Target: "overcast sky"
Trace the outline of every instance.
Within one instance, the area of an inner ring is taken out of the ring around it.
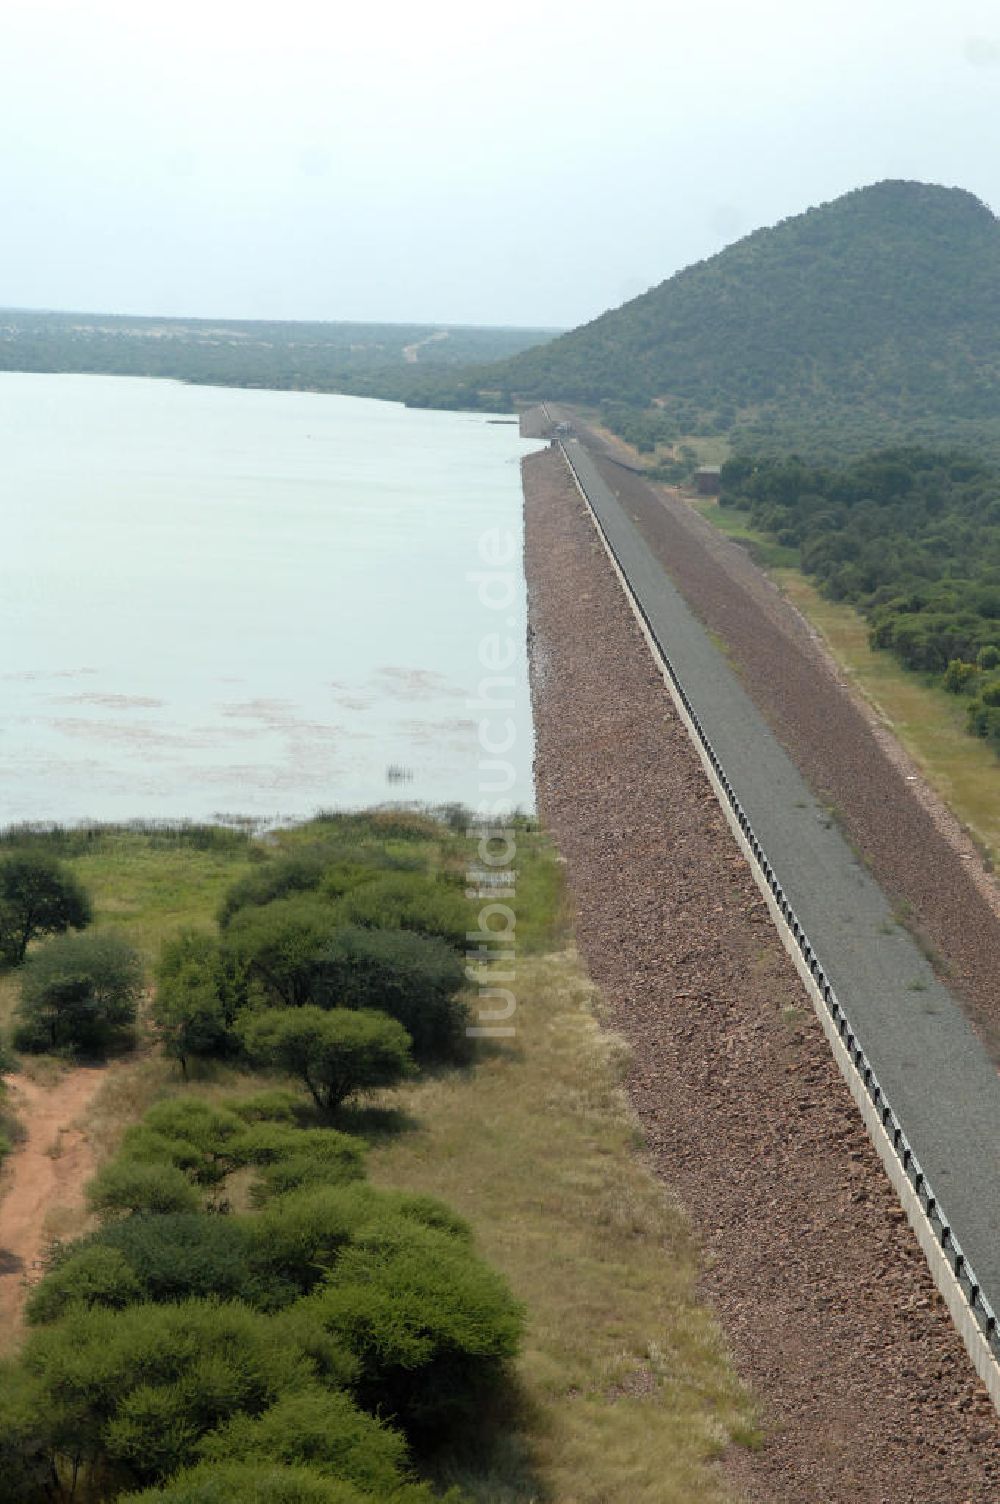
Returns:
[[[474,0],[322,0],[0,0],[0,304],[158,314],[568,326],[586,320],[749,231],[880,177],[906,177],[964,186],[1000,209],[1000,7],[992,0],[685,0],[685,4],[611,0],[483,6]]]

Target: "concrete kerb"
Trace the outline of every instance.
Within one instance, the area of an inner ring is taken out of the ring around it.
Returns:
[[[780,886],[778,880],[744,813],[733,806],[739,803],[725,773],[700,730],[681,686],[654,636],[561,440],[558,447],[678,714],[697,753],[731,831],[748,864],[782,942],[794,964],[832,1050],[835,1059],[924,1254],[933,1279],[978,1374],[1000,1413],[1000,1365],[947,1255],[871,1095],[866,1080],[842,1036],[836,1020],[839,1015],[845,1033],[857,1044],[846,1013],[823,976],[823,971]],[[946,1228],[940,1207],[931,1195],[928,1202]],[[879,1087],[875,1087],[886,1111],[889,1107]],[[858,1059],[864,1061],[863,1051],[857,1046]]]

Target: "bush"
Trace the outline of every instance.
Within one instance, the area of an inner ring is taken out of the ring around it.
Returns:
[[[348,1482],[380,1499],[403,1485],[407,1445],[402,1437],[359,1409],[347,1395],[313,1388],[279,1398],[276,1404],[256,1419],[243,1414],[236,1416],[221,1429],[206,1436],[199,1449],[203,1458],[214,1463],[250,1462],[308,1466],[329,1477]]]
[[[140,1125],[127,1131],[123,1139],[123,1150],[129,1156],[153,1162],[173,1163],[186,1171],[197,1184],[215,1185],[243,1162],[234,1148],[235,1142],[245,1131],[245,1126],[236,1114],[191,1096],[181,1096],[156,1104],[148,1109]]]
[[[485,1399],[505,1378],[508,1362],[517,1351],[523,1323],[522,1312],[502,1280],[463,1244],[444,1232],[402,1221],[375,1226],[341,1251],[324,1284],[302,1306],[328,1332],[337,1334],[362,1365],[355,1389],[363,1405],[384,1415],[424,1441],[473,1423]]]
[[[40,1433],[37,1395],[34,1382],[21,1365],[0,1364],[0,1501],[4,1504],[20,1504],[51,1499],[52,1465],[45,1439]]]
[[[103,1050],[124,1039],[135,1023],[143,970],[138,953],[125,941],[109,933],[77,936],[67,935],[53,939],[27,959],[22,974],[21,999],[17,1009],[16,1045],[25,1050]]]
[[[185,1076],[189,1057],[224,1056],[235,1051],[237,1043],[231,1029],[237,1001],[233,994],[235,983],[226,973],[226,968],[218,940],[214,936],[188,929],[164,944],[156,970],[156,990],[151,1012],[165,1053],[179,1061]]]
[[[979,649],[977,656],[977,665],[981,670],[989,671],[1000,667],[1000,646],[993,644],[988,644]]]
[[[271,1319],[239,1306],[192,1301],[177,1305],[135,1305],[120,1311],[72,1309],[56,1324],[33,1329],[23,1351],[23,1369],[34,1382],[34,1426],[54,1469],[75,1476],[77,1463],[82,1465],[81,1493],[88,1498],[87,1476],[101,1481],[101,1497],[115,1497],[119,1488],[155,1484],[195,1460],[199,1439],[238,1413],[260,1414],[283,1395],[310,1384],[314,1369],[297,1342]]]
[[[92,922],[92,910],[89,896],[70,871],[52,856],[40,851],[14,852],[0,859],[0,956],[7,964],[18,965],[23,961],[30,941],[40,935],[62,933],[69,929],[83,929]]]
[[[119,1309],[143,1299],[143,1289],[126,1258],[114,1247],[92,1245],[77,1248],[59,1262],[31,1292],[26,1307],[27,1321],[32,1325],[46,1324],[60,1318],[72,1306]],[[146,1220],[135,1218],[132,1222]]]
[[[296,1008],[272,1009],[248,1015],[242,1020],[242,1036],[249,1059],[262,1068],[282,1071],[303,1081],[319,1108],[332,1112],[351,1095],[398,1083],[410,1070],[410,1038],[400,1024],[381,1013],[301,1006]]]
[[[38,1286],[29,1303],[29,1319],[35,1323],[56,1319],[68,1306],[80,1300],[87,1304],[118,1307],[143,1301],[162,1304],[198,1297],[241,1301],[260,1310],[278,1309],[296,1297],[298,1290],[261,1274],[252,1259],[254,1239],[246,1218],[199,1213],[134,1216],[108,1225],[71,1251]]]
[[[198,1193],[181,1170],[167,1164],[146,1164],[127,1159],[111,1162],[102,1168],[87,1186],[86,1197],[89,1209],[103,1219],[143,1213],[163,1214],[198,1211],[202,1205]]]
[[[267,905],[276,900],[298,893],[308,892],[319,887],[329,863],[321,854],[313,851],[297,852],[268,861],[256,872],[242,879],[228,889],[218,914],[219,927],[225,928],[237,912],[243,909]]]
[[[415,873],[399,873],[377,878],[345,894],[335,905],[339,923],[382,929],[402,929],[439,937],[464,953],[467,933],[476,928],[473,911],[461,891],[445,881]]]
[[[944,688],[951,693],[958,694],[965,692],[978,675],[977,664],[965,662],[959,659],[954,659],[949,662],[943,678]]]
[[[269,1002],[288,1007],[300,1006],[310,1000],[316,962],[336,926],[332,908],[315,898],[299,896],[277,900],[264,906],[240,910],[233,917],[225,933],[225,952],[258,985]]]
[[[462,1504],[458,1491],[451,1491],[443,1498],[433,1493],[427,1485],[415,1484],[375,1496],[359,1492],[352,1484],[327,1477],[313,1468],[239,1463],[207,1464],[183,1471],[162,1488],[120,1497],[119,1504]]]
[[[241,1165],[265,1167],[305,1155],[318,1166],[338,1167],[341,1180],[355,1179],[359,1173],[364,1150],[358,1139],[329,1128],[299,1128],[277,1123],[258,1123],[247,1127],[233,1145],[233,1152]]]
[[[456,995],[464,984],[464,964],[453,948],[439,937],[401,929],[368,929],[358,926],[346,926],[336,930],[318,959],[313,999],[321,1006],[381,1010],[401,1023],[412,1038],[414,1053],[421,1058],[437,1058],[453,1055],[464,1042],[466,1011]]]
[[[250,1222],[253,1245],[252,1263],[269,1279],[295,1287],[302,1294],[311,1291],[334,1266],[344,1248],[375,1231],[411,1226],[430,1228],[466,1248],[470,1246],[470,1231],[462,1219],[434,1198],[401,1192],[385,1191],[358,1184],[312,1188],[287,1195]]]

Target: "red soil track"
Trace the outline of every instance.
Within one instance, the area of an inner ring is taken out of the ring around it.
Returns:
[[[77,1067],[52,1084],[42,1085],[22,1076],[12,1079],[10,1105],[27,1134],[7,1162],[0,1185],[0,1350],[9,1349],[19,1327],[28,1284],[38,1273],[36,1266],[45,1251],[46,1223],[51,1214],[78,1210],[83,1206],[84,1186],[94,1171],[93,1150],[79,1123],[107,1076],[99,1067]]]

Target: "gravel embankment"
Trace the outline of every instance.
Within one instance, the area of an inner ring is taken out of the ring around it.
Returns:
[[[1000,925],[996,884],[984,873],[974,847],[922,782],[894,739],[879,724],[873,711],[841,682],[824,648],[799,615],[755,566],[742,548],[723,538],[680,499],[617,464],[603,470],[653,552],[704,624],[724,641],[731,665],[818,797],[834,807],[849,838],[866,859],[875,878],[929,945],[943,978],[960,1001],[994,1061],[1000,1067]],[[607,446],[592,445],[598,460]]]
[[[526,546],[540,812],[567,861],[580,945],[617,1028],[635,1048],[629,1087],[656,1170],[683,1201],[705,1246],[705,1283],[741,1371],[760,1401],[768,1439],[758,1454],[732,1448],[726,1460],[737,1493],[772,1504],[982,1504],[1000,1497],[1000,1423],[953,1329],[796,978],[559,456],[548,451],[525,460]]]

